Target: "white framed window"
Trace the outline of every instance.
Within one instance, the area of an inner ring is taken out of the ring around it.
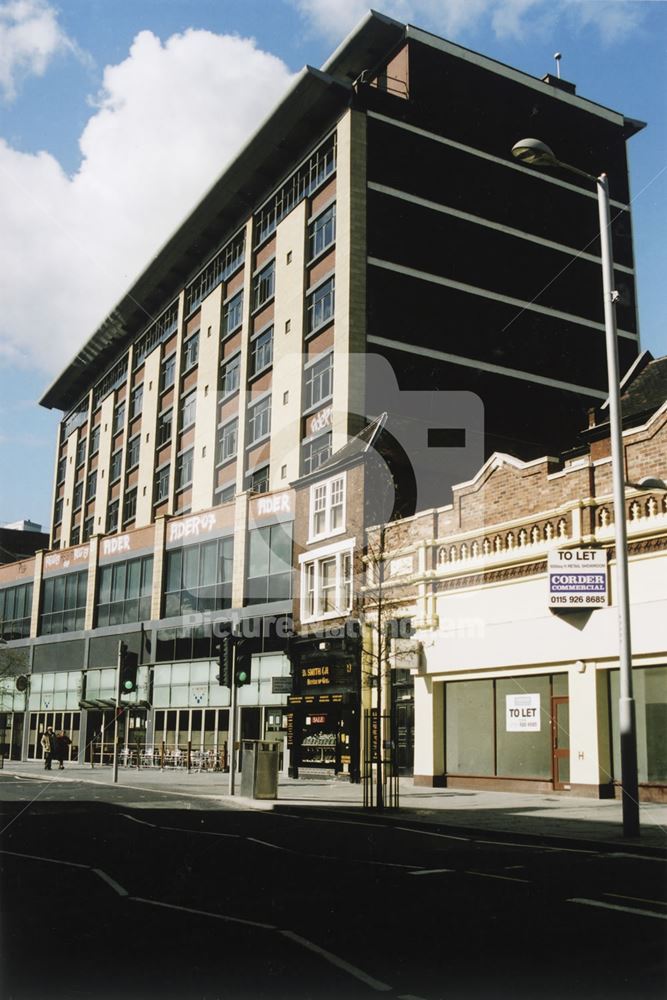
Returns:
[[[343,474],[312,486],[310,496],[310,541],[340,533],[345,530],[345,491],[346,478]]]
[[[300,556],[301,568],[301,617],[303,621],[320,620],[345,615],[351,610],[353,601],[353,576],[352,572],[354,541],[346,539],[345,541],[329,546],[314,553],[307,553]]]

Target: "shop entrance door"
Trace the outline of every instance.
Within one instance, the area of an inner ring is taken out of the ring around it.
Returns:
[[[570,790],[570,735],[569,712],[569,697],[554,697],[551,703],[553,762],[553,785],[555,790]]]
[[[414,703],[410,701],[398,701],[395,706],[397,767],[399,775],[412,775],[414,766]]]

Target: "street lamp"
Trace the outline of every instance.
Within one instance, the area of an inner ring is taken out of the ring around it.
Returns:
[[[623,833],[630,838],[640,834],[638,790],[637,751],[635,705],[633,696],[627,539],[625,509],[625,490],[618,353],[615,309],[618,293],[614,287],[608,178],[604,172],[597,177],[558,160],[549,146],[537,139],[529,138],[517,142],[512,149],[512,155],[523,163],[538,167],[557,167],[596,183],[597,188],[603,284],[603,293],[608,381],[610,434],[611,438],[615,541],[617,572],[620,682],[619,717],[621,752],[622,809]]]
[[[627,485],[640,490],[659,490],[667,492],[667,484],[664,480],[654,477],[646,477],[641,479],[640,479],[638,483],[627,483]]]

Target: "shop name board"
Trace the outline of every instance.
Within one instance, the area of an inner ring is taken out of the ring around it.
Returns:
[[[279,513],[291,513],[291,495],[288,491],[274,496],[259,498],[257,502],[257,516],[276,514]]]
[[[298,674],[300,685],[300,690],[306,690],[310,688],[334,687],[350,689],[353,672],[353,664],[349,663],[318,664],[301,666]]]
[[[333,417],[333,408],[330,406],[317,413],[310,421],[309,428],[309,435],[315,434],[326,429],[332,425]]]
[[[131,550],[131,543],[129,534],[104,539],[102,545],[102,555],[104,556],[120,554]]]
[[[599,607],[608,605],[607,554],[606,550],[585,549],[570,549],[549,553],[548,566],[549,589],[548,600],[550,607]]]
[[[319,706],[327,704],[347,704],[349,700],[349,693],[341,693],[337,694],[325,694],[295,695],[289,696],[287,700],[289,705],[315,705]]]
[[[540,732],[541,725],[540,714],[540,693],[525,693],[521,694],[506,695],[506,732]]]
[[[46,571],[69,567],[71,563],[87,560],[89,556],[89,548],[87,545],[78,547],[62,552],[53,553],[45,556],[44,563],[44,568]]]
[[[301,681],[303,687],[323,686],[329,686],[331,682],[329,666],[315,666],[302,668],[301,673]]]
[[[216,518],[214,513],[206,513],[208,514],[192,516],[177,522],[171,522],[169,525],[169,542],[177,541],[190,536],[198,536],[203,533],[209,533],[216,527]]]

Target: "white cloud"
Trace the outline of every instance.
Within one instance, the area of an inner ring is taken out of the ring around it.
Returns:
[[[125,61],[105,69],[102,90],[79,141],[83,157],[80,169],[70,178],[51,154],[19,152],[0,139],[0,216],[3,220],[3,239],[0,244],[0,354],[9,363],[30,365],[54,373],[70,359],[224,167],[292,80],[289,70],[279,59],[258,49],[252,40],[191,30],[162,42],[148,30],[138,34]]]
[[[58,23],[56,10],[44,0],[10,0],[0,5],[0,89],[6,101],[11,101],[16,95],[19,82],[27,75],[43,75],[53,57],[61,53],[77,51],[76,47]]]
[[[382,13],[401,21],[418,25],[456,39],[489,25],[498,37],[522,39],[535,31],[541,31],[562,14],[577,27],[597,29],[604,44],[620,40],[641,23],[646,15],[646,5],[632,0],[386,0],[381,6]],[[368,12],[369,0],[291,0],[292,4],[309,22],[313,30],[333,41],[339,41]]]
[[[611,44],[626,39],[628,34],[640,26],[646,17],[647,5],[636,0],[564,0],[566,12],[576,25],[582,28],[591,26],[597,29],[604,44]]]

